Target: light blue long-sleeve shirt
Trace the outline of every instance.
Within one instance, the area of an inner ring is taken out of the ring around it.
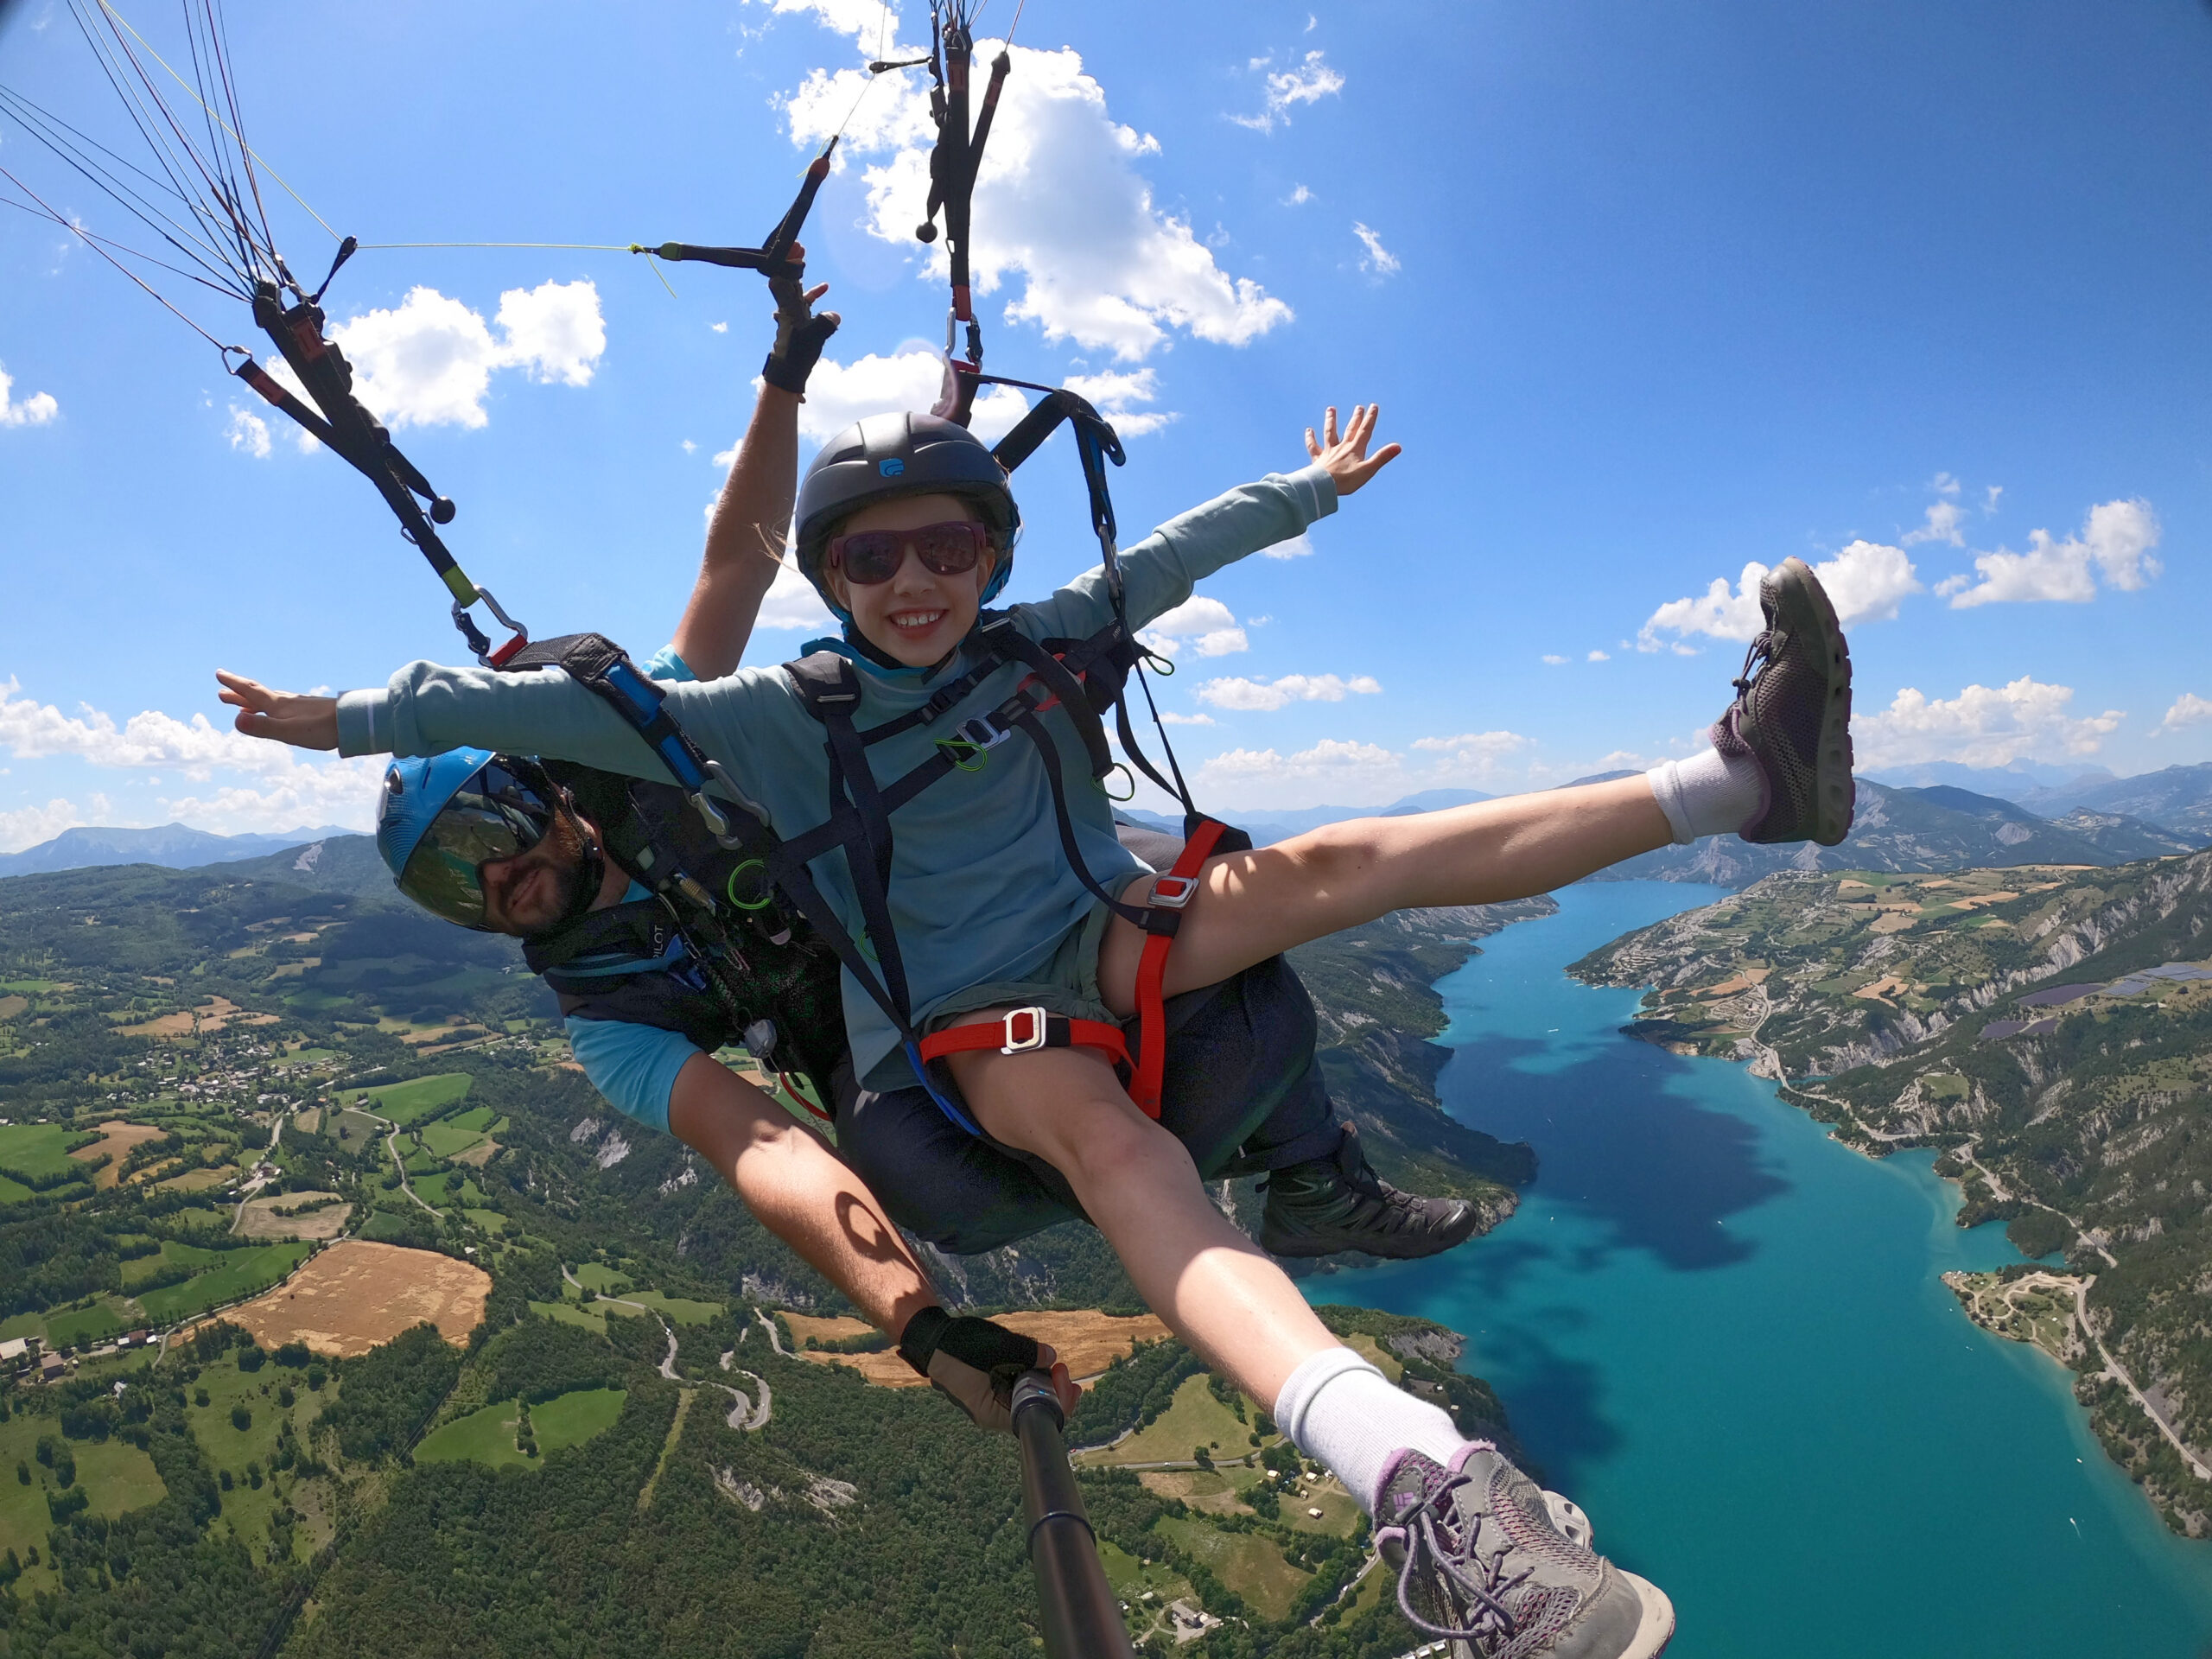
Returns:
[[[1033,977],[1095,902],[1061,852],[1044,763],[1026,740],[990,750],[980,772],[954,771],[896,811],[889,903],[909,982],[914,1025],[969,987]],[[673,780],[634,730],[589,690],[556,668],[517,674],[414,662],[381,690],[347,691],[338,702],[340,753],[434,754],[461,745],[552,757],[658,781]],[[778,835],[791,839],[821,824],[829,810],[824,731],[780,669],[741,669],[720,681],[667,686],[669,713],[766,811]],[[1174,518],[1122,556],[1128,621],[1137,628],[1189,598],[1198,581],[1249,553],[1293,537],[1337,506],[1333,480],[1316,465],[1238,487]],[[1088,776],[1086,753],[1064,711],[1045,716],[1058,743],[1076,841],[1090,871],[1108,890],[1145,868],[1116,838],[1109,801]],[[868,752],[876,778],[889,784],[933,755],[935,741],[1004,701],[1028,671],[1011,663],[991,673],[946,715],[882,741]],[[1032,639],[1088,638],[1113,620],[1103,568],[1094,568],[1042,602],[1012,607],[1013,625]],[[897,1029],[848,973],[843,1003],[856,1072],[874,1088],[906,1083]],[[909,713],[969,665],[964,651],[934,675],[893,674],[858,659],[861,730]],[[833,851],[810,866],[825,899],[856,940],[866,935],[843,856]]]

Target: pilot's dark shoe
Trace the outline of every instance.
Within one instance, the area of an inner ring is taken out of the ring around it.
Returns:
[[[1432,1198],[1401,1192],[1376,1176],[1360,1151],[1357,1134],[1347,1127],[1335,1155],[1270,1173],[1266,1180],[1267,1199],[1258,1240],[1263,1249],[1278,1256],[1315,1257],[1351,1249],[1390,1259],[1415,1259],[1436,1255],[1465,1241],[1474,1232],[1482,1217],[1475,1205],[1463,1199]]]

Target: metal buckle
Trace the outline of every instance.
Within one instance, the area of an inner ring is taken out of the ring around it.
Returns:
[[[1033,1006],[1009,1011],[1003,1018],[1005,1041],[1000,1051],[1002,1054],[1010,1055],[1044,1049],[1047,1045],[1049,1015],[1044,1007]],[[1024,1019],[1033,1021],[1030,1035],[1025,1037],[1016,1036],[1015,1021]]]
[[[1185,909],[1198,889],[1199,882],[1198,877],[1167,874],[1156,877],[1148,904],[1151,907],[1177,911]]]
[[[963,721],[956,729],[957,735],[979,750],[989,750],[1012,735],[1009,731],[997,725],[987,716],[976,716]]]

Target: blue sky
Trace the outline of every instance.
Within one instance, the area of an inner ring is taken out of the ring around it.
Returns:
[[[1795,554],[1827,568],[1853,628],[1862,762],[2065,763],[2127,772],[2211,758],[2212,327],[2212,7],[2020,3],[1078,6],[1031,0],[976,213],[989,368],[1041,381],[1078,376],[1131,435],[1116,489],[1125,537],[1234,482],[1300,461],[1300,431],[1325,403],[1376,399],[1407,455],[1296,550],[1224,572],[1180,619],[1165,702],[1209,804],[1378,804],[1424,786],[1521,789],[1685,750],[1723,704],[1744,645],[1745,569]],[[197,337],[51,223],[0,209],[0,850],[81,823],[185,821],[221,831],[367,822],[373,766],[283,754],[228,735],[209,673],[220,664],[289,686],[372,684],[410,658],[456,656],[438,588],[365,483],[327,454],[305,454]],[[233,10],[231,41],[250,140],[325,220],[368,243],[754,241],[781,211],[811,146],[850,111],[855,65],[924,33],[926,14],[846,0],[627,8],[388,3]],[[766,343],[766,294],[752,276],[677,266],[672,299],[643,259],[577,250],[366,251],[340,275],[327,303],[403,446],[461,510],[448,537],[464,566],[543,634],[592,627],[647,652],[669,632]],[[912,240],[919,79],[871,89],[810,227],[810,267],[848,319],[809,410],[817,429],[928,386],[945,299]],[[60,0],[22,0],[0,20],[0,82],[123,149],[119,110]],[[1064,439],[1025,467],[1018,593],[1039,593],[1093,560]],[[136,229],[14,127],[0,124],[0,162],[94,232]],[[249,338],[244,308],[163,276],[161,286],[221,339]],[[320,271],[332,240],[287,199],[271,209],[293,263]],[[175,14],[142,0],[127,14],[157,46],[175,42]],[[810,629],[764,629],[750,660],[780,661]]]

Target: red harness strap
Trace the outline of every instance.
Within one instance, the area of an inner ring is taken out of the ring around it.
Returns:
[[[1130,1096],[1147,1116],[1156,1120],[1160,1115],[1165,1046],[1163,981],[1168,957],[1184,912],[1198,891],[1197,874],[1227,826],[1207,818],[1190,835],[1169,874],[1155,878],[1148,902],[1147,932],[1135,976],[1140,1050],[1129,1088]]]
[[[950,1053],[990,1049],[1007,1055],[1049,1048],[1086,1047],[1099,1050],[1118,1068],[1126,1071],[1132,1065],[1122,1029],[1113,1024],[1051,1014],[1038,1006],[1011,1009],[1001,1020],[953,1027],[923,1037],[918,1048],[925,1061],[932,1061]]]

